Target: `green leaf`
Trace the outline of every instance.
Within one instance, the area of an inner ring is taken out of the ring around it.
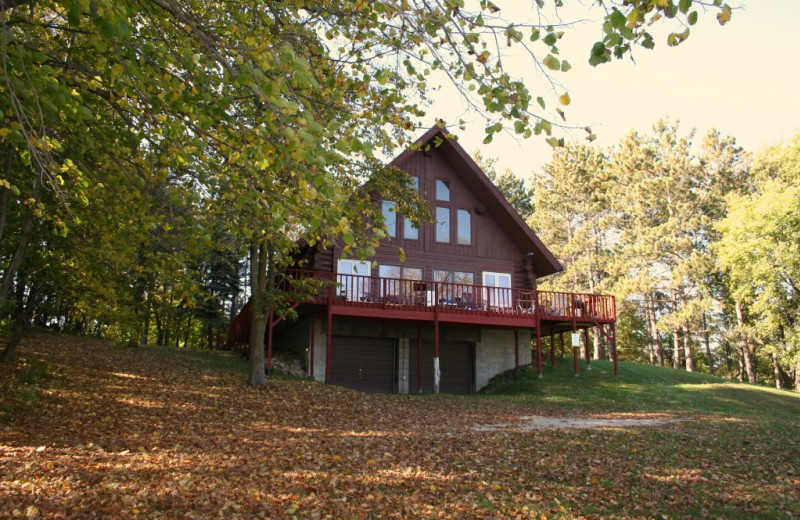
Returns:
[[[589,62],[592,66],[596,66],[602,63],[607,62],[611,60],[610,53],[603,42],[596,42],[593,46],[590,55]]]
[[[550,54],[548,54],[543,61],[543,63],[548,69],[553,70],[560,70],[561,66],[561,61],[556,58]]]
[[[692,4],[692,0],[680,0],[679,4],[679,8],[682,13],[686,14],[689,10],[690,9]]]
[[[698,19],[698,11],[694,11],[690,13],[688,17],[688,21],[690,25],[694,25],[697,23]]]

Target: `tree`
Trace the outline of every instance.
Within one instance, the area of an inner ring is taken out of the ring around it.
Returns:
[[[46,220],[62,233],[78,229],[76,205],[114,213],[114,200],[103,191],[127,186],[141,194],[133,199],[145,205],[148,190],[169,195],[171,206],[185,208],[187,221],[202,226],[194,212],[210,201],[232,204],[220,190],[230,190],[237,208],[260,207],[234,220],[240,227],[229,230],[248,241],[260,273],[289,259],[292,248],[280,236],[338,237],[357,250],[379,234],[355,232],[364,224],[365,196],[343,210],[319,213],[319,204],[341,203],[354,193],[355,180],[395,178],[369,161],[375,149],[388,153],[409,141],[406,134],[425,112],[414,99],[423,99],[431,76],[441,72],[478,106],[487,120],[487,141],[507,124],[522,136],[553,132],[552,115],[544,111],[550,97],[569,103],[561,93],[537,96],[503,67],[500,42],[523,48],[546,78],[571,66],[558,55],[557,43],[564,34],[550,23],[513,24],[494,3],[483,1],[469,10],[461,0],[427,2],[379,1],[234,3],[191,0],[63,0],[16,0],[0,4],[2,83],[0,136],[5,171],[0,188],[0,234],[14,239],[2,250],[0,308],[20,286],[19,274],[37,225]],[[720,2],[638,0],[607,5],[603,39],[592,47],[590,63],[597,64],[626,55],[636,45],[652,48],[651,24],[661,17],[682,28],[667,37],[669,45],[680,43],[698,18],[697,7],[711,7],[722,24],[730,18],[731,8]],[[112,224],[127,230],[130,243],[139,245],[133,270],[135,317],[146,322],[151,312],[149,296],[159,287],[165,302],[175,305],[191,287],[187,258],[153,264],[172,271],[156,284],[147,263],[152,232],[174,233],[167,215],[155,211],[132,223],[121,217]],[[210,245],[210,233],[194,227],[195,244]],[[253,296],[270,288],[265,280]]]
[[[775,370],[775,383],[779,387],[786,381],[797,388],[800,358],[800,292],[798,288],[800,276],[800,186],[797,167],[800,154],[800,136],[791,143],[766,149],[755,165],[758,181],[755,193],[731,195],[728,200],[729,214],[715,226],[722,236],[716,247],[720,266],[727,275],[736,309],[740,340],[747,354],[752,342],[762,346]],[[747,373],[751,382],[757,378],[753,362],[748,359]]]
[[[552,160],[545,165],[542,172],[533,176],[532,183],[536,188],[533,199],[533,206],[537,209],[529,219],[529,223],[557,257],[565,263],[565,270],[542,284],[542,288],[558,290],[600,292],[607,282],[611,248],[610,205],[607,195],[612,181],[606,158],[601,151],[588,145],[568,144],[554,150]],[[605,357],[604,344],[599,334],[594,334],[594,357],[599,360]]]

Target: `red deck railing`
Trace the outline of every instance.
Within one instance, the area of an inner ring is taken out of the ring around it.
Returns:
[[[535,315],[541,318],[588,318],[606,321],[615,321],[614,296],[589,293],[573,293],[514,288],[504,288],[480,285],[355,275],[349,275],[297,270],[289,270],[284,273],[280,288],[289,294],[289,299],[338,306],[342,306],[404,310],[425,310],[436,306],[440,312],[462,312],[488,315],[511,316],[526,316]],[[301,294],[292,290],[292,281],[312,278],[321,282],[319,289],[313,292]]]
[[[615,300],[611,295],[546,291],[516,288],[503,288],[480,285],[341,274],[301,270],[286,270],[279,276],[278,288],[287,294],[288,301],[330,305],[337,308],[349,307],[352,314],[363,308],[365,317],[369,315],[370,309],[378,309],[398,316],[411,317],[416,313],[435,311],[442,315],[469,315],[473,316],[529,319],[534,317],[546,321],[590,321],[607,323],[615,321]],[[236,342],[249,328],[249,314],[243,311],[231,325],[231,342]],[[309,288],[306,282],[310,279],[316,281],[316,287]],[[248,323],[241,323],[239,319],[247,317]]]

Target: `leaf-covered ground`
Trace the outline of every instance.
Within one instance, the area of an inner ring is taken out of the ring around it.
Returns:
[[[597,410],[588,402],[562,407],[533,394],[519,399],[495,396],[369,396],[329,385],[275,377],[264,390],[245,387],[242,363],[226,355],[151,348],[115,348],[101,342],[60,336],[34,336],[19,349],[21,358],[49,360],[57,374],[33,410],[21,408],[0,422],[0,517],[71,518],[577,518],[800,518],[800,400],[795,393],[770,394],[775,407],[744,415],[672,411],[660,414],[623,407],[624,415],[608,409],[616,390],[600,389],[606,402]],[[601,417],[675,417],[690,414],[694,420],[655,427],[531,431],[515,430],[477,431],[475,425],[521,422],[526,416],[559,414]],[[742,399],[726,389],[718,399]]]

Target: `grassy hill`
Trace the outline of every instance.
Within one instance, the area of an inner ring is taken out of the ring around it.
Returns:
[[[708,375],[662,367],[623,362],[619,362],[619,378],[614,376],[612,363],[607,361],[592,361],[592,370],[587,370],[585,362],[580,362],[578,377],[574,377],[572,359],[558,359],[555,367],[545,367],[542,379],[537,379],[535,367],[524,367],[518,381],[506,376],[495,381],[481,393],[495,398],[519,403],[534,402],[551,405],[553,412],[572,410],[591,412],[636,412],[686,414],[718,414],[726,416],[770,420],[775,417],[800,419],[800,393],[742,383]]]
[[[661,368],[622,364],[618,381],[607,363],[598,363],[575,379],[566,359],[539,379],[528,369],[519,381],[496,381],[486,393],[475,396],[437,396],[367,395],[328,385],[285,377],[272,377],[264,390],[245,386],[247,364],[227,353],[182,351],[165,348],[117,348],[100,341],[61,336],[33,336],[24,343],[14,366],[0,366],[1,406],[7,412],[0,422],[0,517],[59,518],[450,518],[560,518],[798,518],[800,511],[800,396]],[[691,420],[662,426],[528,431],[516,427],[533,415],[610,418],[686,417]],[[475,429],[481,425],[507,425],[490,431]]]

